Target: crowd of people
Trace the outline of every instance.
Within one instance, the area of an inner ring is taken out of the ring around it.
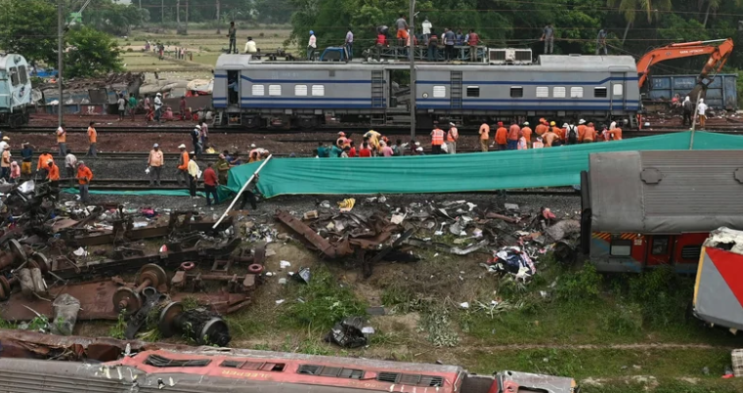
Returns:
[[[490,150],[523,150],[556,147],[566,145],[622,140],[622,129],[613,121],[607,127],[604,123],[597,128],[594,123],[581,119],[576,123],[572,120],[559,127],[555,121],[549,122],[542,117],[533,129],[528,121],[520,123],[513,121],[507,127],[502,121],[492,125],[483,122],[478,131],[481,151],[486,153]],[[404,143],[400,138],[393,142],[377,131],[371,130],[363,135],[363,141],[359,147],[345,132],[339,132],[336,140],[330,143],[320,142],[315,152],[315,157],[322,158],[386,157],[410,155],[425,155],[425,149],[418,141],[412,140]],[[456,154],[460,135],[455,123],[451,122],[445,127],[434,121],[434,127],[430,134],[431,138],[430,154]],[[491,132],[494,128],[495,132],[491,140]]]

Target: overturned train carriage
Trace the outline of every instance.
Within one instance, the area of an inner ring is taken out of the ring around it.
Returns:
[[[29,65],[23,56],[16,54],[10,54],[4,55],[0,54],[0,126],[5,126],[16,127],[28,123],[29,117],[28,111],[32,101],[32,88],[29,75]]]
[[[739,203],[743,191],[743,156],[737,151],[629,151],[622,152],[590,154],[589,171],[581,174],[582,209],[581,230],[581,249],[596,266],[599,271],[612,272],[638,272],[644,269],[668,265],[681,273],[693,273],[697,271],[702,245],[710,232],[720,227],[743,228],[743,204]]]
[[[635,62],[631,56],[541,55],[537,64],[515,65],[424,63],[416,65],[416,122],[421,127],[430,127],[433,121],[456,121],[461,124],[479,124],[483,121],[516,117],[530,118],[539,117],[560,118],[623,119],[636,126],[636,116],[640,109],[640,101]],[[250,55],[221,55],[216,64],[213,103],[217,111],[217,124],[248,127],[283,126],[307,127],[338,123],[358,123],[372,125],[409,125],[410,113],[409,64],[365,62],[338,63],[332,62],[284,62],[252,60]]]

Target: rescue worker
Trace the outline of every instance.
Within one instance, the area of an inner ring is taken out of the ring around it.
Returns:
[[[201,175],[201,172],[195,159],[195,155],[193,151],[189,157],[189,161],[187,165],[187,170],[189,182],[189,192],[192,198],[198,198],[196,191],[196,184],[198,180]]]
[[[682,104],[683,114],[683,120],[682,125],[686,126],[687,125],[691,126],[692,122],[693,103],[690,101],[690,97],[686,96]]]
[[[453,122],[449,122],[449,129],[446,136],[446,141],[449,154],[456,154],[457,141],[459,137],[458,130]]]
[[[201,144],[200,135],[201,137],[201,126],[196,124],[195,129],[191,131],[193,150],[196,156],[200,156],[202,151]]]
[[[58,167],[52,159],[47,162],[48,171],[47,178],[50,182],[50,186],[51,190],[55,197],[55,199],[59,199],[59,189],[60,171]]]
[[[544,118],[540,118],[539,120],[539,124],[537,125],[535,129],[535,133],[540,137],[544,135],[547,131],[549,127],[546,120]]]
[[[609,132],[610,135],[612,140],[622,140],[622,129],[618,127],[614,126]]]
[[[558,139],[560,138],[560,134],[562,134],[562,130],[560,128],[556,126],[556,122],[555,121],[551,121],[550,124],[549,131],[551,131],[555,134]]]
[[[213,196],[214,200],[214,204],[218,204],[219,202],[217,191],[217,187],[219,183],[217,175],[215,171],[212,166],[212,163],[208,163],[207,167],[204,171],[204,190],[205,190],[207,206],[211,206],[212,202],[210,196]]]
[[[548,132],[544,134],[543,138],[545,147],[552,147],[554,142],[559,141],[560,137],[556,134],[555,129],[557,129],[557,127],[553,127],[548,130]],[[554,122],[551,123],[554,124]]]
[[[9,145],[5,145],[2,152],[0,164],[1,168],[0,176],[7,181],[8,179],[9,181],[11,160],[10,147]]]
[[[503,122],[498,122],[497,124],[499,128],[496,131],[495,138],[495,142],[499,149],[500,150],[506,150],[507,146],[507,142],[508,130],[503,126]]]
[[[226,185],[227,183],[227,178],[230,167],[229,163],[226,159],[225,154],[220,154],[218,159],[216,163],[216,168],[218,175],[218,180],[219,184]]]
[[[586,132],[587,127],[586,125],[586,121],[583,119],[579,119],[579,124],[577,128],[578,132],[578,141],[579,143],[583,143]]]
[[[246,204],[250,203],[252,210],[257,210],[257,203],[255,194],[257,186],[257,183],[259,179],[259,175],[256,173],[252,181],[246,187],[243,193],[241,203],[239,210],[244,210]]]
[[[66,132],[64,123],[63,123],[57,128],[56,132],[57,144],[58,144],[59,152],[61,158],[64,158],[67,150],[66,147]]]
[[[180,155],[177,168],[178,172],[177,176],[179,185],[183,184],[184,182],[187,187],[189,184],[188,165],[190,158],[185,145],[181,143],[178,147],[180,151]]]
[[[700,129],[705,129],[707,115],[706,117],[706,111],[709,107],[704,103],[704,99],[700,98],[699,103],[697,108],[698,116],[700,123]],[[621,136],[621,132],[620,130],[620,134]]]
[[[158,92],[154,100],[154,106],[155,112],[154,121],[160,123],[161,121],[163,103],[162,100],[162,93]]]
[[[589,122],[586,128],[583,138],[583,143],[591,143],[595,142],[597,137],[597,133],[594,127],[594,123],[590,122]]]
[[[579,137],[578,130],[575,125],[573,120],[570,120],[569,124],[565,128],[565,136],[563,139],[567,145],[573,145],[578,143]]]
[[[21,152],[22,161],[21,166],[21,174],[30,176],[32,173],[32,167],[33,147],[27,142],[23,143],[23,148]]]
[[[432,141],[432,154],[442,154],[442,147],[441,147],[444,142],[444,131],[440,129],[437,123],[431,133]]]
[[[90,122],[87,132],[88,137],[89,141],[89,148],[87,156],[93,157],[97,157],[96,143],[97,145],[97,132],[94,126],[95,122]]]
[[[2,141],[0,141],[0,153],[5,150],[5,146],[9,146],[10,137],[4,136],[2,137]],[[0,131],[0,135],[2,134]]]
[[[151,150],[148,158],[149,174],[150,179],[149,184],[151,187],[155,185],[159,187],[161,184],[161,174],[162,168],[164,164],[164,157],[163,153],[159,148],[159,144],[155,143],[152,150]]]
[[[479,131],[480,139],[480,143],[481,151],[484,152],[488,152],[488,147],[489,137],[490,127],[487,123],[483,123],[480,127]]]
[[[532,144],[531,138],[532,134],[532,129],[528,126],[531,124],[527,121],[525,121],[522,128],[521,129],[521,133],[524,138],[525,139],[527,148],[531,148]]]
[[[48,161],[53,159],[52,155],[49,153],[50,149],[45,149],[39,157],[36,170],[38,172],[47,170],[48,165]],[[46,175],[43,176],[46,177]]]
[[[89,184],[93,177],[92,171],[87,167],[83,161],[79,161],[78,164],[77,178],[79,183],[80,200],[84,203],[86,203],[88,199]]]
[[[510,126],[508,131],[507,140],[507,150],[518,150],[518,143],[521,136],[521,129],[515,120],[514,120]]]

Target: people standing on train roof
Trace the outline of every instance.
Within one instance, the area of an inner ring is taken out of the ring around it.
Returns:
[[[478,46],[480,42],[479,36],[474,29],[470,29],[470,31],[467,37],[467,45],[469,46],[470,56],[470,62],[474,62],[478,61],[477,45]]]
[[[465,42],[465,37],[461,29],[458,29],[455,36],[455,45],[458,46],[463,46]]]
[[[586,121],[584,119],[580,119],[578,123],[578,128],[577,126],[578,134],[578,143],[582,143],[584,139],[587,127],[586,125]]]
[[[699,103],[697,107],[698,115],[700,123],[700,129],[705,129],[706,123],[706,112],[708,108],[708,106],[704,103],[704,99],[700,98]]]
[[[21,156],[22,160],[21,167],[21,171],[22,175],[26,176],[30,176],[32,173],[32,159],[34,151],[34,147],[27,142],[25,142],[21,151]]]
[[[571,119],[567,127],[566,126],[565,136],[564,140],[566,145],[574,145],[578,143],[579,133],[578,135],[578,130],[574,123],[574,120]]]
[[[432,154],[442,154],[442,146],[444,142],[444,132],[436,122],[434,128],[431,133]]]
[[[352,29],[349,25],[346,35],[345,40],[345,45],[347,53],[348,59],[348,60],[352,60],[353,58],[353,47],[354,35],[352,31]]]
[[[683,118],[682,125],[686,126],[687,125],[691,126],[692,120],[693,107],[693,103],[691,101],[689,96],[686,96],[682,104],[683,114]]]
[[[231,53],[237,54],[237,47],[236,42],[237,30],[235,26],[235,22],[231,21],[227,36],[229,40],[228,54],[233,54]]]
[[[244,53],[249,54],[254,54],[258,52],[256,43],[255,42],[251,36],[247,37],[247,41],[244,47]]]
[[[61,123],[59,127],[57,128],[56,133],[56,137],[59,150],[59,154],[62,159],[64,157],[67,150],[66,143],[66,138],[67,134],[66,132],[64,123]]]
[[[604,27],[598,32],[596,46],[597,44],[596,52],[596,56],[597,54],[598,56],[603,48],[604,55],[608,55],[607,45],[606,40],[607,42],[608,29]]]
[[[455,42],[455,35],[453,31],[445,27],[445,32],[443,38],[444,43],[445,47],[446,59],[449,60],[455,60],[456,58],[454,46]]]
[[[521,135],[521,129],[514,119],[508,130],[507,139],[507,150],[518,150],[518,142]]]
[[[421,30],[425,44],[428,45],[429,39],[431,35],[432,27],[432,25],[427,16],[426,16],[423,21],[421,25]]]
[[[498,147],[499,150],[506,150],[508,145],[508,130],[504,126],[503,122],[497,122],[498,127],[495,134],[495,143]]]
[[[490,130],[490,126],[485,122],[483,122],[479,129],[480,141],[481,152],[488,152],[489,134]]]
[[[381,51],[383,47],[387,47],[388,46],[387,37],[383,32],[379,31],[378,32],[375,48],[376,50],[376,60],[379,61],[381,60]]]
[[[449,154],[456,154],[457,141],[459,138],[458,130],[454,122],[449,122],[449,129],[446,135],[447,150]]]
[[[521,129],[521,133],[525,140],[527,145],[527,148],[531,148],[532,142],[532,129],[528,126],[531,124],[527,121],[525,121],[522,128]]]
[[[314,61],[315,52],[317,48],[317,42],[316,37],[313,30],[310,30],[310,35],[307,48],[307,59],[310,61]]]
[[[539,40],[544,41],[544,54],[552,54],[554,50],[554,30],[551,24],[547,23],[543,29],[543,34]]]
[[[408,36],[408,31],[409,27],[404,15],[405,14],[400,14],[399,18],[395,22],[395,26],[397,31],[396,36],[398,42],[398,46],[403,46],[407,40]]]
[[[429,36],[428,40],[428,44],[427,61],[438,61],[438,48],[439,40],[435,32]]]
[[[591,122],[590,121],[586,127],[585,132],[583,136],[582,143],[591,143],[595,142],[597,138],[596,131],[594,127],[594,123]]]
[[[94,159],[97,155],[97,148],[96,150],[97,142],[97,131],[94,126],[95,124],[94,122],[90,122],[87,132],[89,143],[89,148],[86,156],[94,157]]]

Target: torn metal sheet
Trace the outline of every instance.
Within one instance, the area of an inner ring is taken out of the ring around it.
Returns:
[[[449,249],[449,252],[453,254],[462,256],[467,255],[482,248],[487,246],[490,242],[487,240],[483,240],[478,243],[474,244],[469,247],[462,249],[458,247],[453,247]]]

